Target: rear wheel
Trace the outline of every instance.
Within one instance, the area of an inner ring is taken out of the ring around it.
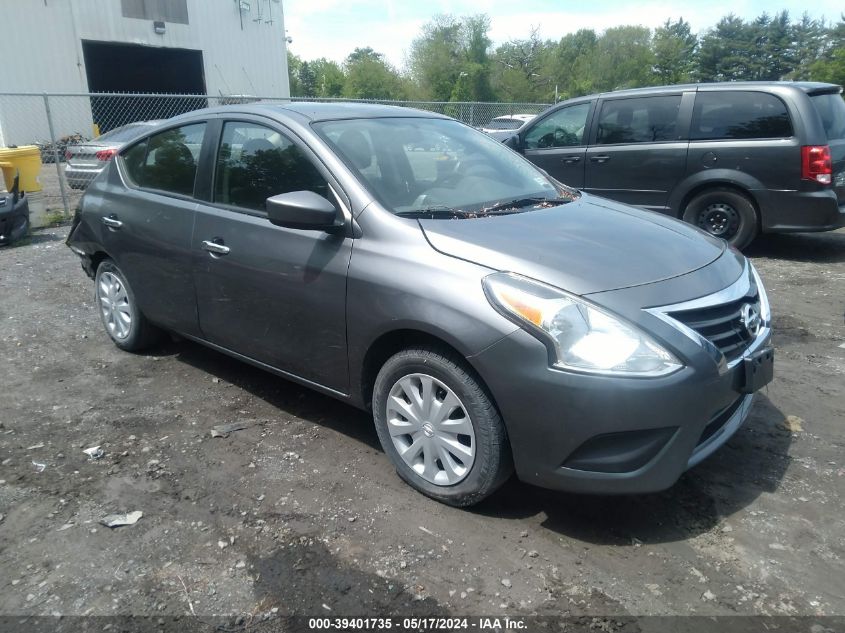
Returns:
[[[477,378],[461,361],[432,348],[403,350],[390,358],[381,369],[375,383],[372,402],[375,424],[382,446],[402,479],[427,496],[454,506],[467,506],[478,502],[496,490],[510,475],[513,469],[510,450],[501,416]]]
[[[696,195],[684,208],[683,219],[716,237],[723,238],[736,248],[741,249],[749,245],[755,237],[759,229],[757,217],[754,206],[749,198],[733,190],[725,188],[713,188]]]
[[[95,281],[97,307],[106,330],[115,345],[126,351],[134,352],[142,350],[152,345],[160,339],[161,331],[149,322],[139,309],[132,289],[123,273],[111,259],[105,259],[98,265]]]

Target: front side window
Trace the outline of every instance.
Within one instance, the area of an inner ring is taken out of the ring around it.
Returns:
[[[398,214],[431,213],[451,213],[466,217],[478,217],[497,203],[538,199],[545,200],[577,195],[558,186],[532,164],[489,136],[453,120],[422,117],[394,117],[315,122],[313,127],[373,195],[388,209]]]
[[[669,95],[610,100],[603,102],[599,116],[596,144],[615,144],[648,143],[677,140],[677,123],[681,100],[681,95]]]
[[[206,127],[204,122],[170,129],[151,136],[132,146],[122,154],[123,165],[132,183],[139,187],[188,196],[193,194],[198,161]]]
[[[524,143],[526,149],[532,149],[575,146],[583,145],[587,119],[590,109],[590,103],[584,103],[563,108],[549,115],[526,133]]]
[[[226,122],[224,126],[216,162],[214,185],[214,202],[252,210],[265,211],[267,198],[284,193],[307,190],[329,198],[328,184],[326,180],[299,147],[281,133],[262,125],[243,122]]]
[[[773,95],[761,92],[743,91],[720,91],[718,92],[699,92],[696,96],[690,131],[690,140],[747,139],[787,138],[793,135],[790,118],[784,102]]]

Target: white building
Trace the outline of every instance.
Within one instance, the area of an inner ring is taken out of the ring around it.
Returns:
[[[290,96],[282,0],[8,0],[2,3],[4,31],[0,41],[0,93],[66,93],[113,92],[227,95],[249,95],[284,98]],[[105,113],[110,103],[99,98],[92,107],[91,100],[81,97],[63,97],[50,100],[57,136],[77,131],[89,137],[98,128],[105,130],[129,120],[162,116],[160,112],[147,111],[137,99],[116,102],[111,110],[125,109],[115,121]],[[40,98],[0,97],[0,145],[26,143],[49,137],[42,104],[35,103]]]

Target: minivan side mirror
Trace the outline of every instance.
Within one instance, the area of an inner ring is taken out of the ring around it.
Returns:
[[[296,191],[276,195],[266,199],[266,208],[269,220],[272,224],[283,227],[306,230],[329,230],[338,227],[338,211],[330,201],[314,192],[310,191]]]
[[[510,148],[518,152],[522,153],[522,146],[521,139],[519,134],[514,134],[509,137],[502,142]]]

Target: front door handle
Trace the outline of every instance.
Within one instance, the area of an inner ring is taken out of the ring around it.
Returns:
[[[610,160],[611,157],[608,155],[594,155],[596,156],[591,156],[590,159],[593,162],[600,163],[604,163]]]
[[[222,239],[216,238],[213,240],[206,240],[202,242],[202,249],[209,251],[213,255],[225,255],[230,252],[230,248],[226,246],[222,243]]]
[[[101,223],[113,230],[117,230],[121,228],[123,224],[114,214],[109,215],[101,217]]]
[[[580,162],[581,158],[580,156],[565,156],[563,159],[563,163],[566,164],[575,164],[579,162]]]

